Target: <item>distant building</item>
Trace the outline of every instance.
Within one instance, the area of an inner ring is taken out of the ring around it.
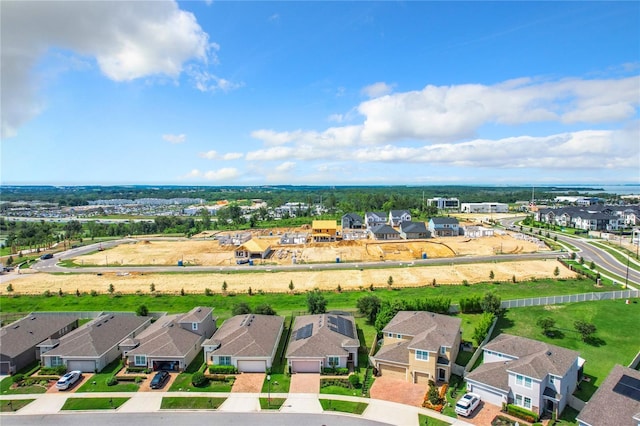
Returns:
[[[347,213],[342,216],[341,225],[343,229],[362,229],[364,224],[363,218],[359,215],[355,213]]]
[[[312,237],[314,242],[331,242],[336,241],[337,233],[337,222],[334,220],[314,220],[312,223]]]
[[[509,208],[508,204],[503,203],[484,202],[480,203],[461,203],[461,212],[466,213],[508,213]]]
[[[377,226],[377,225],[386,224],[388,218],[386,213],[382,212],[365,212],[365,222],[367,229],[370,229]]]
[[[429,231],[431,232],[432,236],[440,237],[457,236],[459,235],[459,223],[456,218],[446,217],[436,217],[430,219],[428,226]]]
[[[458,210],[460,207],[460,203],[458,198],[447,198],[437,197],[435,198],[431,198],[427,200],[427,205],[436,207],[440,210]]]

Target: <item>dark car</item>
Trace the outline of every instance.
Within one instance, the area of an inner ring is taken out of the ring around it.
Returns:
[[[53,254],[49,253],[42,255],[41,258],[43,260],[45,260],[53,258]]]
[[[169,373],[166,371],[158,371],[154,376],[150,384],[151,389],[160,389],[170,377]]]

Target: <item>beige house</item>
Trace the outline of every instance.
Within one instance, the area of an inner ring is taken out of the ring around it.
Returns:
[[[370,358],[379,375],[392,377],[419,384],[428,384],[429,380],[448,382],[451,374],[452,366],[458,354],[461,338],[461,319],[453,317],[424,311],[399,311],[382,331],[383,335],[382,346],[375,355]]]
[[[271,252],[271,246],[268,241],[254,238],[237,247],[234,252],[237,264],[248,263],[254,259],[264,259],[268,257]]]
[[[337,221],[333,220],[314,220],[312,223],[312,237],[314,242],[331,242],[336,241],[337,233],[338,230]]]

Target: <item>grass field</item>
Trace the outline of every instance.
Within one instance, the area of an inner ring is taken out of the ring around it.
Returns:
[[[19,410],[33,401],[35,399],[16,399],[12,400],[4,400],[0,401],[0,412],[13,412]]]
[[[586,361],[584,371],[591,381],[582,385],[582,390],[576,395],[582,399],[588,399],[599,385],[606,377],[615,364],[628,365],[637,353],[640,341],[635,333],[640,315],[640,304],[636,299],[630,304],[625,304],[625,300],[589,302],[541,307],[510,309],[498,322],[493,334],[495,336],[502,332],[530,338],[578,351]],[[583,342],[573,325],[575,320],[583,320],[594,324],[597,328],[594,338],[590,343]],[[556,338],[550,338],[542,334],[540,327],[536,325],[537,318],[549,316],[556,321]]]
[[[337,411],[360,415],[369,405],[365,403],[345,401],[326,399],[320,399],[321,407],[326,411]]]
[[[227,398],[189,397],[162,397],[161,409],[218,409]]]
[[[101,372],[96,374],[84,383],[77,391],[78,393],[87,392],[137,392],[139,388],[138,384],[131,382],[121,382],[115,385],[109,386],[106,384],[107,380],[118,372],[122,367],[122,360],[118,359],[107,366]]]
[[[64,410],[98,410],[117,409],[129,399],[125,397],[115,397],[113,398],[68,398],[65,402],[61,409]]]
[[[260,402],[260,406],[262,410],[279,410],[286,400],[286,398],[271,398],[269,401],[269,398],[259,398]]]

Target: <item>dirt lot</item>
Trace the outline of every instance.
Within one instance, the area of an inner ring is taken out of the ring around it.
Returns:
[[[355,269],[328,271],[317,271],[311,270],[290,272],[214,273],[165,274],[135,273],[106,273],[100,276],[93,274],[25,274],[22,278],[11,281],[15,294],[42,294],[46,289],[54,293],[60,289],[67,294],[74,294],[77,288],[82,292],[94,290],[102,294],[106,293],[110,283],[114,285],[115,291],[123,293],[148,292],[153,282],[157,292],[178,294],[183,289],[188,293],[204,293],[205,288],[209,288],[214,292],[220,292],[222,284],[225,280],[228,285],[227,291],[242,293],[247,291],[250,285],[254,292],[261,290],[268,292],[287,292],[289,283],[293,281],[296,291],[302,292],[316,288],[334,290],[338,284],[344,289],[368,288],[372,284],[376,287],[386,287],[389,275],[393,276],[393,285],[407,287],[421,286],[432,283],[434,278],[439,285],[452,284],[460,285],[465,279],[470,283],[488,281],[490,272],[494,272],[495,280],[508,281],[515,275],[518,280],[553,277],[553,271],[558,265],[560,273],[559,278],[574,277],[573,273],[555,260],[535,260],[530,261],[401,268],[397,269]],[[0,287],[0,294],[6,294],[6,290]]]

